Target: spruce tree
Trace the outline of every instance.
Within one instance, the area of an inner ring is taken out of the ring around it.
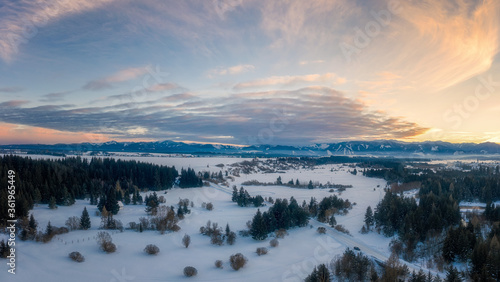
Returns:
[[[366,210],[365,217],[364,221],[367,228],[368,230],[373,225],[374,221],[374,217],[373,212],[371,208],[371,206],[368,206]]]
[[[54,196],[53,195],[50,199],[49,204],[49,208],[52,209],[57,209],[56,200]]]
[[[253,239],[258,240],[263,240],[267,238],[267,233],[266,224],[262,215],[260,211],[260,209],[258,209],[257,213],[254,217],[252,223],[250,233],[251,234]]]
[[[334,214],[332,214],[329,220],[329,223],[331,227],[335,227],[336,223],[337,224]]]
[[[81,218],[80,221],[80,229],[86,230],[90,228],[91,227],[91,223],[89,215],[87,210],[85,206],[84,209],[82,212]]]
[[[118,204],[118,201],[116,197],[116,193],[114,189],[109,189],[108,192],[108,194],[106,198],[106,203],[105,205],[107,210],[114,215],[116,215],[118,212],[120,208]]]
[[[49,221],[46,228],[45,234],[48,236],[50,236],[53,232],[53,228],[50,221]]]

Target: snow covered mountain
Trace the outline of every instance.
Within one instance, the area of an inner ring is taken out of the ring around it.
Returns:
[[[239,146],[214,144],[189,143],[170,141],[158,142],[119,142],[113,141],[101,143],[58,144],[52,145],[35,144],[25,145],[6,145],[0,146],[0,150],[6,152],[13,150],[31,151],[56,153],[83,152],[124,152],[157,153],[207,154],[248,155],[287,156],[317,156],[340,155],[374,155],[391,156],[389,155],[415,157],[433,155],[451,156],[474,155],[500,155],[500,144],[492,143],[451,143],[438,141],[432,142],[415,142],[411,143],[391,140],[363,141],[352,141],[324,144],[315,144],[307,146],[263,145]]]

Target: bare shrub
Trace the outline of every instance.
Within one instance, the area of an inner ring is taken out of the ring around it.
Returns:
[[[187,234],[185,234],[182,240],[182,242],[186,249],[187,248],[188,248],[190,244],[191,240],[190,236]]]
[[[252,228],[252,221],[250,220],[249,219],[246,223],[247,228],[250,229]]]
[[[136,230],[138,230],[138,224],[135,222],[129,222],[129,229]]]
[[[148,218],[144,217],[140,217],[139,219],[139,223],[142,227],[145,230],[150,228],[150,223]]]
[[[256,249],[256,252],[258,256],[264,255],[268,253],[268,249],[264,247],[260,247]]]
[[[232,231],[231,230],[227,236],[226,241],[229,245],[233,245],[235,243],[236,239],[236,233]]]
[[[72,216],[74,217],[70,217],[66,220],[65,224],[69,229],[69,230],[73,231],[74,230],[78,230],[80,226],[80,218],[76,216]]]
[[[349,229],[348,231],[343,225],[336,225],[334,228],[338,231],[346,234],[350,235]]]
[[[324,227],[318,227],[317,230],[318,233],[321,234],[325,234],[326,232],[326,228]]]
[[[278,239],[275,238],[270,241],[270,246],[272,247],[276,247],[280,244],[279,243]]]
[[[69,253],[69,257],[74,261],[79,262],[84,262],[85,260],[84,256],[80,253],[76,251]]]
[[[216,230],[212,233],[211,238],[211,244],[217,245],[219,246],[223,245],[224,241],[224,235],[218,230]]]
[[[155,255],[160,252],[159,246],[158,248],[157,246],[152,244],[148,244],[145,248],[144,250],[147,254],[151,255]]]
[[[101,249],[107,253],[112,253],[116,251],[116,245],[114,243],[110,242],[103,242],[105,243],[101,244]]]
[[[215,263],[215,267],[222,269],[223,267],[223,262],[220,260],[216,260]]]
[[[197,274],[197,269],[191,266],[188,266],[184,268],[184,274],[186,277],[190,277],[198,275]]]
[[[100,246],[101,250],[105,251],[107,253],[112,253],[116,251],[116,246],[113,242],[112,244],[112,239],[109,233],[104,231],[100,231],[97,235],[97,241]]]
[[[288,233],[286,229],[282,228],[275,231],[275,237],[278,238],[284,238],[287,234],[288,236]]]
[[[159,206],[161,207],[158,207],[156,216],[152,217],[150,221],[150,224],[155,227],[156,230],[160,231],[161,234],[163,234],[167,231],[172,231],[176,232],[177,231],[181,228],[177,225],[178,219],[175,215],[175,211],[169,207],[163,206]]]
[[[213,204],[210,202],[206,204],[206,209],[210,211],[213,210]]]
[[[231,255],[230,258],[230,264],[233,269],[237,271],[238,270],[243,267],[247,262],[248,261],[246,257],[240,253],[236,253],[238,254]]]

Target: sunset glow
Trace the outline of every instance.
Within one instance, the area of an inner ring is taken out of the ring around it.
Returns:
[[[62,0],[26,1],[5,0],[0,6],[0,144],[59,143],[172,140],[177,141],[245,145],[262,143],[300,145],[351,140],[395,139],[405,141],[500,142],[500,60],[497,55],[500,45],[500,2],[494,0],[474,1],[408,1],[396,0],[354,1],[344,0],[280,1],[247,0],[175,1]]]

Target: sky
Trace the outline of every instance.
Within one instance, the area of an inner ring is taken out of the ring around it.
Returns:
[[[261,144],[303,145],[351,140],[372,140],[387,139],[414,142],[438,140],[452,142],[500,142],[500,59],[497,55],[500,41],[500,2],[493,0],[452,0],[432,1],[388,0],[313,0],[309,1],[225,0],[142,1],[122,0],[0,0],[0,144],[69,143],[120,141],[174,141],[244,145]]]

